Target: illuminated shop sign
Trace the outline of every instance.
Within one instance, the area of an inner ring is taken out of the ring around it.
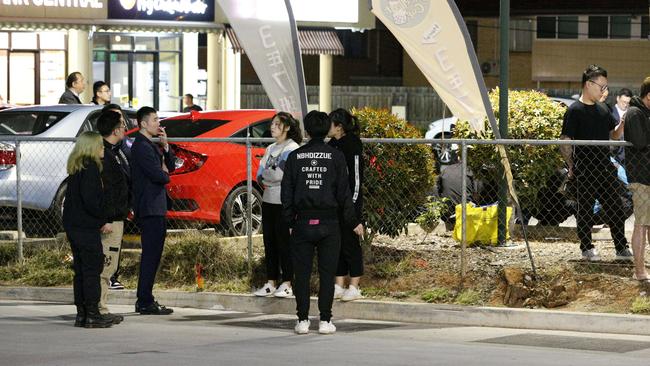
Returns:
[[[212,22],[214,19],[214,1],[204,0],[115,0],[109,1],[108,16],[109,19],[130,19],[153,20],[174,20],[197,21],[207,21]]]
[[[99,0],[2,0],[1,4],[6,6],[25,7],[49,7],[72,8],[87,8],[100,9],[104,8],[104,3]]]

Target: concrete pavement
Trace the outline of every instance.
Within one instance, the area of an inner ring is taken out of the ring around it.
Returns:
[[[370,365],[374,366],[391,365],[505,365],[574,365],[578,366],[647,365],[650,354],[650,336],[640,336],[456,326],[449,324],[416,324],[345,319],[334,320],[340,330],[334,335],[322,336],[315,332],[317,319],[312,319],[312,332],[301,337],[292,333],[294,316],[178,308],[172,316],[144,316],[133,314],[131,306],[114,305],[112,310],[125,314],[125,322],[110,329],[85,329],[72,327],[74,306],[51,303],[0,300],[0,366],[75,365],[214,365]]]

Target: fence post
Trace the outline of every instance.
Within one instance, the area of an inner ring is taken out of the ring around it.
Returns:
[[[248,259],[248,266],[249,274],[252,278],[253,271],[252,262],[253,258],[252,239],[252,227],[253,225],[252,208],[252,146],[250,140],[250,127],[247,134],[246,147],[247,171],[247,208],[246,206],[247,214],[246,225],[247,237]]]
[[[17,230],[18,234],[17,245],[17,251],[18,261],[22,263],[24,261],[23,238],[22,194],[21,191],[21,162],[20,141],[16,140],[15,152],[16,156],[16,188],[17,210]]]
[[[461,221],[461,283],[463,283],[466,275],[466,243],[467,237],[466,233],[467,225],[467,214],[466,216],[467,208],[467,143],[463,140],[461,143],[461,190],[462,194],[461,201],[462,208]]]

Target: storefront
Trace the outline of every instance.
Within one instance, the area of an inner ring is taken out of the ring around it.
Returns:
[[[203,0],[152,1],[148,0],[119,0],[40,1],[4,0],[0,4],[0,94],[6,103],[20,105],[57,103],[59,97],[65,88],[65,77],[70,72],[81,71],[88,81],[86,92],[81,95],[82,101],[89,102],[92,96],[92,82],[99,80],[107,82],[112,90],[112,102],[135,108],[148,105],[164,111],[179,111],[184,93],[195,93],[198,89],[198,33],[221,32],[222,26],[214,23],[214,2]]]
[[[112,101],[121,105],[136,108],[147,105],[163,111],[177,111],[182,109],[182,97],[184,93],[195,93],[198,80],[196,62],[184,70],[184,59],[196,59],[198,52],[198,31],[215,31],[219,29],[214,22],[214,1],[195,1],[188,6],[181,7],[188,2],[124,1],[110,1],[108,7],[108,23],[105,30],[99,30],[93,34],[93,79],[106,81],[112,89]],[[185,52],[195,53],[192,55],[184,55]]]

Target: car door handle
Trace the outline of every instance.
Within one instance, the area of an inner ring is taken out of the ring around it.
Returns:
[[[263,154],[256,154],[255,157],[256,158],[260,159],[263,158]]]

